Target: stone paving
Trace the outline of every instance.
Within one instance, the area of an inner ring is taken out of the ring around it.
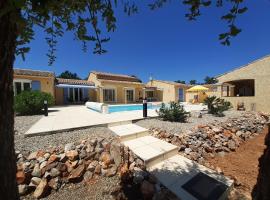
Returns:
[[[164,185],[182,200],[198,200],[201,198],[197,198],[182,187],[196,176],[202,173],[218,181],[218,183],[228,188],[215,199],[221,200],[226,199],[230,189],[232,189],[233,181],[216,172],[201,165],[196,162],[179,155],[177,146],[171,144],[151,136],[148,134],[148,130],[137,125],[129,123],[131,124],[114,124],[109,127],[114,133],[120,137],[120,139],[124,145],[129,147],[133,152],[145,162],[148,171],[154,175],[158,178],[160,182]],[[216,192],[212,188],[202,183],[203,187],[199,188],[204,194],[202,195],[212,195]]]

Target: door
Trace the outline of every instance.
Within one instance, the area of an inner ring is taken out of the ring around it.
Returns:
[[[134,102],[134,90],[132,89],[127,89],[126,92],[126,101],[129,102]]]
[[[179,88],[179,101],[182,102],[184,101],[184,90],[181,88]]]

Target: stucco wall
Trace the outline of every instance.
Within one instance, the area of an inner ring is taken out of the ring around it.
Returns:
[[[221,76],[217,78],[220,84],[221,83],[237,80],[246,79],[254,79],[255,81],[255,96],[253,97],[222,97],[222,98],[230,100],[234,105],[236,101],[244,102],[245,106],[250,109],[250,104],[252,103],[256,103],[256,110],[270,113],[270,60],[270,56],[261,59],[249,64],[244,67],[240,68],[228,73]]]
[[[48,77],[32,76],[18,75],[14,74],[14,80],[19,79],[26,79],[34,81],[40,81],[41,87],[41,91],[46,92],[52,94],[55,98],[54,89],[54,79],[55,81],[54,77]]]

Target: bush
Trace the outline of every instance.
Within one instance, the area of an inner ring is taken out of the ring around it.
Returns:
[[[43,92],[37,91],[23,91],[23,92],[16,96],[15,97],[15,102],[14,106],[15,112],[21,115],[26,115],[41,114],[44,106],[44,100],[47,100],[48,104],[48,106],[53,105],[54,101],[53,97],[51,94]]]
[[[186,112],[183,107],[180,103],[172,102],[171,101],[167,107],[163,102],[160,109],[158,112],[159,116],[159,117],[163,119],[164,121],[179,122],[186,122],[186,121],[189,116],[189,112]]]
[[[208,109],[208,113],[218,116],[222,117],[224,114],[223,112],[230,109],[231,107],[231,103],[227,101],[223,100],[225,99],[218,98],[215,96],[209,96],[211,97],[207,97],[204,101],[204,104],[207,105]]]

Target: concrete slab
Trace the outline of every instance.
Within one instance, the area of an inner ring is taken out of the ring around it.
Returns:
[[[48,117],[43,117],[26,132],[25,135],[26,136],[42,135],[47,134],[80,128],[85,128],[93,126],[112,126],[130,123],[135,120],[143,119],[143,115],[142,111],[129,111],[119,112],[108,114],[102,114],[98,112],[91,110],[87,108],[83,105],[75,105],[73,106],[68,106],[54,107],[49,109],[50,111]],[[155,110],[148,110],[148,117],[157,117],[157,114]]]
[[[160,182],[177,195],[180,199],[185,200],[198,200],[181,187],[199,173],[201,172],[221,182],[228,186],[228,190],[218,199],[226,199],[228,191],[232,187],[233,181],[224,176],[195,162],[184,157],[179,155],[174,156],[148,168],[149,171],[157,177]]]

